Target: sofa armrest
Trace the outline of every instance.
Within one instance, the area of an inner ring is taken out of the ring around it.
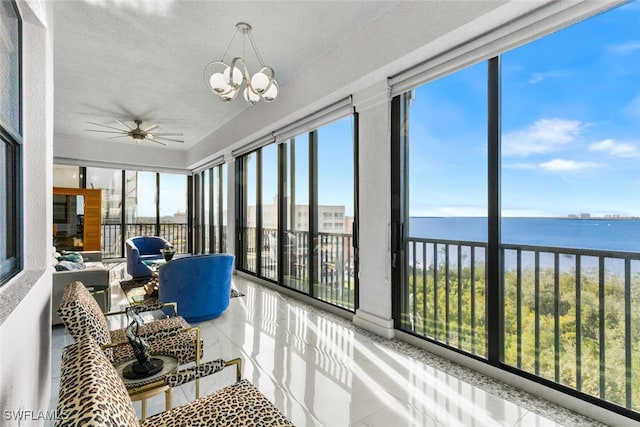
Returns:
[[[77,252],[83,257],[84,262],[102,262],[102,252],[100,251],[79,251],[81,252]]]

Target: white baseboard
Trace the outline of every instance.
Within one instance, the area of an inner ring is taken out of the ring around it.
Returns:
[[[357,310],[352,320],[355,325],[369,331],[388,339],[392,339],[395,335],[395,331],[392,319],[384,319],[361,310]]]

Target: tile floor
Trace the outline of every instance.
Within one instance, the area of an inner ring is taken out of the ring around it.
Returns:
[[[599,426],[603,425],[468,370],[401,341],[387,340],[356,327],[349,321],[306,304],[238,276],[234,276],[233,287],[246,295],[231,300],[230,307],[219,318],[200,323],[204,344],[204,360],[241,357],[243,361],[243,377],[251,381],[285,414],[298,426],[438,426],[537,426]],[[52,339],[52,382],[51,409],[56,406],[62,348],[73,340],[60,327],[54,327]],[[201,382],[201,394],[209,394],[234,381],[234,369],[228,369]],[[173,404],[177,406],[193,399],[195,387],[191,384],[174,389]],[[112,285],[113,310],[126,305],[126,300],[116,280]],[[148,400],[148,415],[164,410],[164,395]],[[140,415],[140,402],[133,404]]]

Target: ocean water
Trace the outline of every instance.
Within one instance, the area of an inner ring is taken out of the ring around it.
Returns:
[[[640,219],[580,219],[558,218],[503,218],[501,224],[502,243],[583,249],[606,250],[629,252],[640,252]],[[422,238],[442,239],[487,242],[487,219],[479,217],[410,217],[408,236]]]

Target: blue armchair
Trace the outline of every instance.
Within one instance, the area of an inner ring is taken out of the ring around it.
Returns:
[[[231,280],[234,263],[234,256],[229,254],[203,254],[173,260],[160,267],[159,276],[158,299],[162,302],[177,302],[179,314],[189,322],[198,322],[218,317],[229,306],[231,287]]]
[[[151,276],[151,270],[142,262],[145,260],[162,259],[161,249],[164,249],[169,242],[165,238],[154,236],[141,236],[139,237],[133,237],[125,241],[127,264],[127,272],[134,278],[141,278]]]

